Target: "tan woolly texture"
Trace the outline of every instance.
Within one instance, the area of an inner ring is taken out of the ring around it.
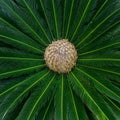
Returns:
[[[44,56],[47,66],[52,70],[59,73],[66,73],[70,72],[72,68],[76,65],[77,56],[77,52],[73,44],[71,43],[66,39],[62,39],[62,40],[53,41],[52,44],[51,44],[46,48]]]

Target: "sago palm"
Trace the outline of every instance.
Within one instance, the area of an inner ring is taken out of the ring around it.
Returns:
[[[0,0],[0,120],[120,120],[120,0]]]

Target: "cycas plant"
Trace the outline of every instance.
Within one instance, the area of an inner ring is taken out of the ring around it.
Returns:
[[[77,120],[120,120],[120,0],[0,0],[0,120]],[[46,48],[50,48],[47,52]]]

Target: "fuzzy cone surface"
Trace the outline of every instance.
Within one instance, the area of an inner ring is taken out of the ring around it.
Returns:
[[[120,0],[0,0],[0,120],[120,120]],[[44,54],[46,47],[54,41],[60,39],[68,39],[76,48],[78,56],[76,65],[71,72],[65,74],[61,74],[54,72],[47,67],[44,58]]]

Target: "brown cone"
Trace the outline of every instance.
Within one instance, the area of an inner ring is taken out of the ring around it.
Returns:
[[[77,52],[73,44],[71,43],[66,39],[62,39],[62,40],[55,41],[46,48],[44,56],[47,66],[52,70],[59,73],[66,73],[70,72],[72,68],[76,65],[77,56]]]

